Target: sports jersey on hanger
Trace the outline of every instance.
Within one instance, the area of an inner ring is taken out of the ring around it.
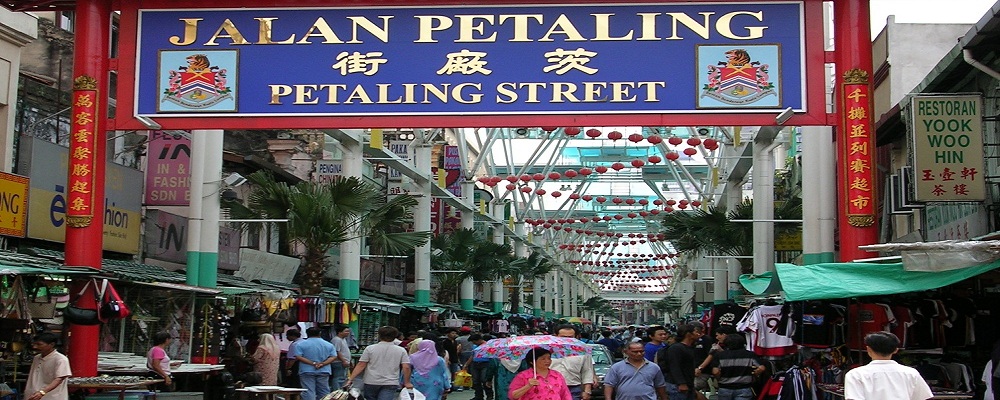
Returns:
[[[886,305],[874,303],[866,303],[864,304],[851,304],[848,309],[848,344],[851,349],[862,350],[866,348],[863,342],[865,336],[869,333],[881,331],[889,331],[891,327],[896,321],[894,316]]]
[[[747,348],[760,356],[777,357],[794,354],[797,349],[791,337],[793,333],[792,324],[785,324],[785,329],[779,329],[781,319],[784,314],[782,305],[765,305],[752,308],[736,326],[737,331],[749,332],[749,338]]]

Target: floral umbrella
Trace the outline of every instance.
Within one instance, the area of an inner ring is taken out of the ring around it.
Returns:
[[[591,354],[591,348],[586,344],[574,338],[566,338],[547,335],[525,335],[516,337],[493,339],[476,348],[474,352],[474,358],[494,358],[520,361],[535,348],[543,348],[550,351],[553,358]]]

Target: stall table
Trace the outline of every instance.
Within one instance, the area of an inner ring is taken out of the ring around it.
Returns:
[[[307,391],[306,389],[294,388],[289,388],[277,386],[252,386],[250,387],[236,389],[236,391],[240,393],[240,400],[256,399],[277,400],[277,395],[281,395],[286,400],[301,400],[301,393]]]
[[[974,397],[974,393],[970,392],[964,392],[932,387],[933,399],[942,400],[954,400],[971,399]],[[844,384],[817,384],[817,388],[821,391],[841,399],[845,398],[844,393]]]
[[[72,383],[67,384],[67,386],[70,391],[82,389],[87,390],[97,390],[110,392],[119,391],[119,399],[124,400],[126,390],[138,388],[149,388],[149,386],[165,382],[162,380],[145,380],[143,381],[124,383],[80,383],[76,384]],[[152,399],[156,399],[155,391],[152,391]]]

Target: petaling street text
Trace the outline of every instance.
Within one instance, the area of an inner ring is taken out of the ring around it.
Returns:
[[[659,91],[666,87],[666,82],[659,81],[639,82],[503,82],[495,86],[492,92],[487,92],[481,83],[435,84],[426,83],[382,84],[369,85],[323,84],[269,85],[271,97],[269,105],[370,104],[425,104],[444,103],[479,104],[486,100],[499,104],[524,103],[596,103],[659,102],[661,97]]]
[[[612,13],[592,13],[576,20],[565,14],[554,17],[538,14],[415,15],[417,35],[413,43],[437,43],[446,35],[455,43],[549,42],[649,41],[678,40],[697,37],[704,39],[756,40],[762,38],[767,27],[763,11],[742,10],[723,13],[710,11],[694,13],[670,12],[639,12],[632,15],[620,15]],[[180,18],[182,33],[169,37],[169,43],[176,46],[343,44],[364,44],[366,40],[386,43],[390,42],[393,15],[381,15],[374,18],[359,16],[346,16],[336,21],[319,16],[308,26],[292,26],[276,17],[254,17],[255,22],[235,22],[227,17],[219,26],[202,27],[203,18]],[[292,32],[276,37],[275,31]]]

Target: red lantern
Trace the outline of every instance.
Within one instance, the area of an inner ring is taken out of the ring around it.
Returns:
[[[668,206],[672,206],[678,203],[675,200],[671,199],[670,199],[666,201],[666,203]]]
[[[613,164],[612,164],[611,168],[615,170],[615,171],[619,171],[623,169],[624,169],[624,164],[620,163],[621,162],[617,162]]]
[[[668,143],[674,146],[680,145],[683,141],[684,140],[676,136],[672,136],[668,139]]]
[[[628,140],[634,143],[638,143],[644,139],[642,135],[637,133],[635,133],[629,135]]]
[[[548,178],[551,180],[557,180],[561,178],[561,175],[557,172],[551,172],[548,174]]]
[[[604,216],[601,218],[605,221],[609,221],[613,218],[610,216],[606,216],[608,215]],[[599,233],[599,236],[601,236],[601,233]]]
[[[698,146],[702,142],[700,138],[694,137],[687,139],[687,144],[690,146]]]
[[[532,190],[531,188],[527,186],[522,186],[520,190],[524,193],[528,193],[532,192]]]
[[[652,164],[657,164],[661,162],[662,161],[661,157],[660,157],[656,155],[653,155],[648,157],[648,161]]]
[[[683,153],[688,156],[694,156],[696,153],[697,155],[697,150],[695,148],[691,147],[690,147],[683,150]]]
[[[551,193],[551,196],[555,198],[559,198],[562,194],[562,193],[558,191],[555,191]]]
[[[620,204],[624,202],[624,200],[618,197],[616,197],[612,199],[612,202],[615,204]]]
[[[596,167],[595,166],[595,171],[600,174],[604,174],[605,173],[609,170],[608,169],[606,166],[600,165]]]
[[[696,200],[697,201],[692,201],[690,204],[694,207],[700,207],[702,203],[701,202]]]
[[[591,218],[592,222],[599,222],[601,219],[601,217],[597,216],[595,216]],[[589,232],[588,234],[590,234]]]
[[[516,185],[514,184],[508,184],[507,186],[506,184],[506,189],[510,191],[512,191],[516,189]]]
[[[637,217],[638,215],[635,213],[628,213],[627,216],[631,219],[633,219]],[[634,242],[633,243],[634,245]]]
[[[647,217],[649,214],[649,212],[645,211],[641,211],[640,213],[639,211],[639,216],[643,217]],[[639,241],[644,243],[646,241]]]
[[[663,204],[664,204],[663,200],[659,199],[655,199],[653,202],[654,205],[659,206]]]
[[[639,159],[635,159],[631,161],[631,165],[635,168],[640,168],[645,165],[644,161],[643,161]]]
[[[632,205],[636,203],[636,200],[632,198],[627,198],[629,199],[625,199],[624,202],[629,205]]]
[[[545,175],[541,173],[537,173],[532,176],[533,181],[534,180],[537,181],[541,181],[545,180]]]
[[[578,175],[577,171],[571,169],[564,172],[563,175],[568,178],[574,178]]]
[[[570,198],[568,199],[576,200],[581,198],[581,196],[577,193],[571,193],[568,197]]]
[[[490,177],[489,180],[491,182],[495,185],[497,183],[498,183],[503,180],[503,179],[498,176],[492,176],[494,177]]]
[[[620,220],[624,218],[625,217],[620,214],[616,214],[613,218],[616,220]]]
[[[520,181],[524,182],[528,182],[531,181],[532,177],[530,175],[524,174],[526,175],[522,175],[519,177]]]
[[[686,209],[688,205],[687,203],[679,203],[678,206],[678,208],[682,209]]]
[[[593,171],[589,168],[584,167],[579,170],[579,174],[583,176],[589,176]]]
[[[663,141],[662,137],[659,136],[654,134],[646,138],[647,142],[651,144],[656,145],[662,142]]]
[[[587,130],[585,134],[592,139],[596,139],[596,138],[601,136],[601,131],[595,128],[592,128]]]
[[[508,182],[513,183],[517,182],[518,180],[518,178],[516,176],[510,175],[505,178]]]
[[[583,195],[582,194],[581,199],[588,202],[592,200],[593,198],[593,196],[589,195]]]
[[[613,141],[616,141],[622,139],[623,135],[621,132],[617,131],[613,131],[608,134],[608,138]]]
[[[666,153],[665,156],[667,160],[674,161],[679,159],[679,155],[677,152],[673,151]]]
[[[539,127],[543,130],[547,132],[551,132],[559,128],[557,127]]]
[[[639,204],[644,205],[648,205],[649,203],[650,202],[646,199],[639,199],[638,202]]]
[[[572,137],[578,135],[581,131],[582,130],[578,127],[565,127],[564,129],[564,133],[568,136]]]
[[[498,182],[495,182],[491,180],[489,180],[484,183],[488,186],[491,187],[495,186]]]
[[[599,196],[595,199],[598,203],[602,203],[602,204],[607,201],[606,197],[600,196]]]
[[[718,148],[720,143],[716,140],[710,138],[703,141],[703,145],[706,149],[710,150],[714,150]]]

